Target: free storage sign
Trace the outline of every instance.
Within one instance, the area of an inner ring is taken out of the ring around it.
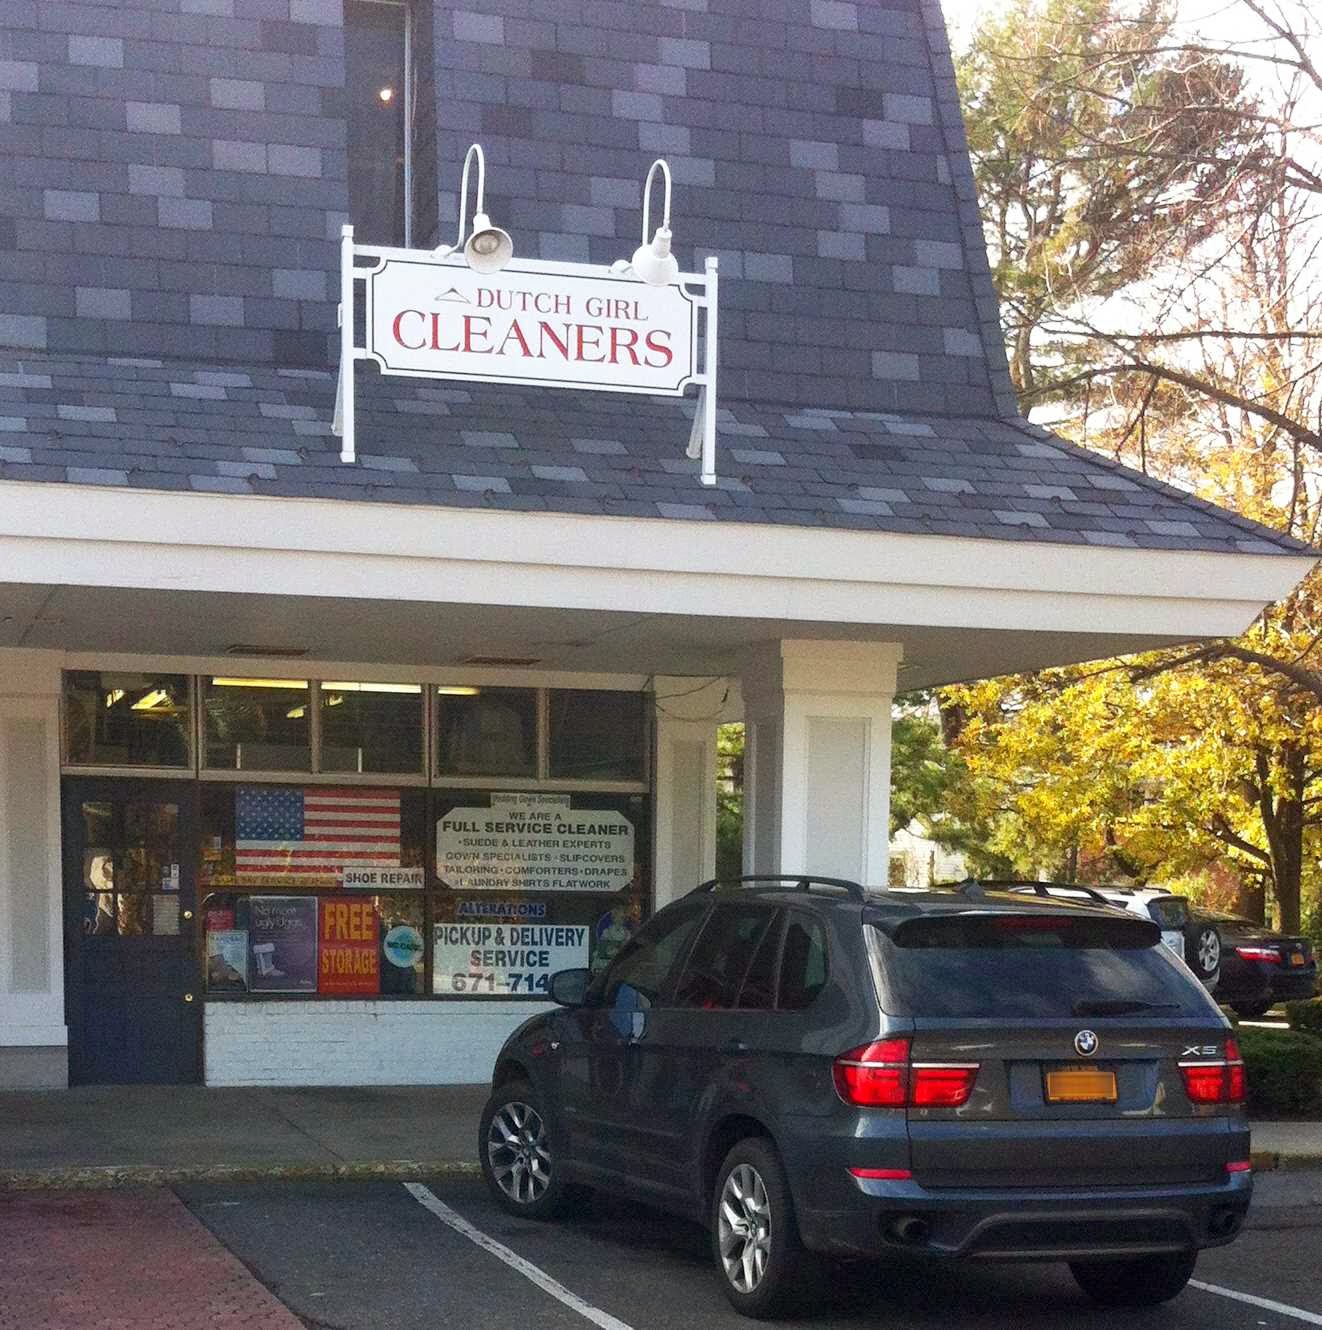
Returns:
[[[366,275],[367,351],[389,373],[469,380],[485,380],[680,396],[696,370],[697,306],[680,285],[650,286],[630,277],[590,272],[520,270],[517,262],[494,274],[481,274],[454,264],[391,256]]]
[[[466,891],[499,891],[513,893],[582,892],[616,893],[628,889],[634,873],[634,826],[624,815],[612,809],[573,809],[567,796],[513,793],[492,795],[489,807],[458,806],[437,821],[437,875],[453,888]]]

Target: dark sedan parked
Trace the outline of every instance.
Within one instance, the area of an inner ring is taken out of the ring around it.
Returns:
[[[1317,988],[1318,972],[1316,957],[1310,941],[1303,936],[1282,935],[1260,924],[1231,914],[1194,908],[1190,913],[1194,923],[1214,924],[1222,937],[1220,977],[1214,995],[1217,1001],[1230,1006],[1239,1016],[1251,1018],[1261,1015],[1277,1002],[1312,997]]]

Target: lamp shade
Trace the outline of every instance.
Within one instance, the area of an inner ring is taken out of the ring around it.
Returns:
[[[640,245],[632,257],[631,265],[636,275],[648,285],[666,285],[674,281],[679,271],[678,262],[670,252],[671,231],[663,225],[655,233],[651,243]]]
[[[493,273],[504,267],[513,256],[512,239],[505,230],[493,225],[487,214],[480,212],[474,216],[472,233],[464,244],[464,252],[467,263],[475,271],[481,273]]]

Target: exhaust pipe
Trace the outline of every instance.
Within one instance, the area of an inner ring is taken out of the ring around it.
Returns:
[[[889,1229],[890,1235],[896,1240],[906,1245],[925,1245],[930,1237],[930,1226],[927,1220],[917,1215],[900,1216],[890,1222]]]

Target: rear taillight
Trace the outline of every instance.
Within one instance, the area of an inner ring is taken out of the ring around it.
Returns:
[[[1244,960],[1252,962],[1264,962],[1278,965],[1282,963],[1282,958],[1279,951],[1273,947],[1244,945],[1233,948],[1237,955]]]
[[[1227,1162],[1225,1166],[1225,1172],[1229,1174],[1251,1172],[1252,1170],[1252,1164],[1251,1160],[1235,1161]]]
[[[878,1041],[852,1049],[840,1055],[833,1064],[833,1077],[838,1094],[847,1104],[868,1107],[959,1107],[969,1099],[980,1065],[912,1062],[910,1040],[901,1038]]]
[[[1237,1043],[1232,1037],[1226,1040],[1224,1060],[1216,1061],[1181,1062],[1180,1067],[1189,1099],[1195,1103],[1235,1103],[1244,1101],[1246,1090],[1245,1070]]]

